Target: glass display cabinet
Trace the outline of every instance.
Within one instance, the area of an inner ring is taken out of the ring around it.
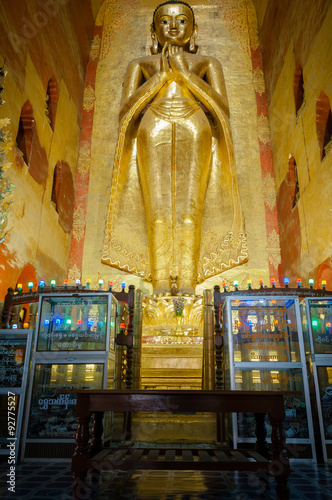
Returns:
[[[332,297],[325,298],[305,298],[300,304],[302,322],[308,366],[308,370],[311,375],[313,390],[316,394],[316,399],[318,419],[324,461],[332,461]]]
[[[100,389],[113,388],[114,380],[116,323],[117,319],[117,301],[112,293],[94,294],[83,293],[61,294],[40,294],[38,312],[38,318],[28,397],[28,417],[25,422],[22,450],[23,458],[64,457],[72,455],[75,433],[77,425],[75,411],[76,395],[63,392],[67,389]],[[105,419],[105,432],[111,432],[111,423]]]
[[[289,457],[316,460],[315,445],[306,366],[304,343],[300,318],[299,302],[297,297],[274,296],[266,297],[253,294],[249,296],[238,296],[226,297],[223,308],[223,326],[225,347],[224,356],[226,389],[237,390],[266,390],[301,391],[301,396],[285,398],[285,418],[284,429],[286,436]],[[233,414],[229,427],[229,435],[235,447],[255,442],[254,416],[250,414]],[[270,438],[271,428],[267,420],[267,437]]]
[[[0,455],[8,455],[11,464],[16,462],[18,456],[21,430],[30,359],[33,330],[18,330],[0,330]]]

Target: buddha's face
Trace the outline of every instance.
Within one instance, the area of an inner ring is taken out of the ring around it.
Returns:
[[[164,46],[166,41],[171,45],[175,45],[183,47],[187,45],[194,30],[192,11],[185,5],[181,4],[168,4],[160,7],[155,14],[154,22],[156,35],[161,46]]]

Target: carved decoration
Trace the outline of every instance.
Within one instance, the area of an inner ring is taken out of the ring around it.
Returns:
[[[251,48],[256,51],[259,46],[259,40],[257,20],[255,8],[251,0],[224,0],[222,4],[222,14],[225,20],[225,23],[230,30],[234,33],[237,41],[244,51],[251,57]]]
[[[271,174],[267,172],[267,174],[263,180],[263,186],[262,190],[264,198],[264,200],[266,204],[270,209],[271,210],[275,207],[276,203],[276,190],[275,181]]]
[[[99,35],[97,34],[93,39],[90,50],[90,57],[92,60],[93,61],[97,58],[98,58],[100,50],[101,41]]]
[[[271,143],[270,142],[270,130],[269,126],[268,117],[265,116],[261,114],[257,119],[257,124],[258,136],[259,140],[265,144]]]
[[[171,337],[175,335],[178,325],[174,309],[174,297],[168,296],[157,298],[147,297],[143,302],[143,336],[158,336],[154,343],[173,343]],[[202,335],[203,329],[204,313],[203,298],[195,296],[182,297],[185,303],[181,319],[182,343],[195,343],[193,339],[190,342],[190,338]]]
[[[84,176],[89,171],[90,167],[91,157],[90,159],[91,152],[87,144],[85,144],[80,148],[77,169],[80,174]]]
[[[233,232],[228,232],[222,240],[218,240],[218,235],[210,233],[204,235],[204,240],[208,239],[209,243],[209,251],[213,246],[213,251],[209,252],[208,256],[204,257],[201,271],[198,275],[198,283],[200,283],[211,276],[218,274],[234,267],[235,266],[245,262],[248,260],[247,238],[245,233],[239,233],[235,242]],[[207,255],[206,250],[203,254]]]
[[[102,43],[100,58],[101,59],[107,56],[114,41],[117,35],[125,30],[125,25],[129,18],[131,12],[139,4],[138,0],[126,0],[126,2],[113,0],[104,1],[104,8],[105,12],[104,19]]]
[[[95,101],[96,99],[94,90],[91,85],[89,85],[85,88],[84,93],[83,108],[88,112],[92,110],[94,107]]]
[[[258,68],[253,71],[253,81],[255,92],[259,93],[260,97],[265,91],[265,82],[264,75],[262,69]]]
[[[268,238],[268,244],[266,248],[269,258],[269,263],[276,269],[281,263],[280,242],[279,234],[277,233],[275,229],[270,233],[270,234]]]
[[[86,215],[85,211],[81,208],[79,207],[74,210],[73,221],[73,237],[75,240],[79,241],[83,238],[86,222]]]
[[[81,279],[81,272],[80,270],[75,263],[70,269],[69,267],[68,275],[68,279],[70,283],[75,283],[77,279]]]

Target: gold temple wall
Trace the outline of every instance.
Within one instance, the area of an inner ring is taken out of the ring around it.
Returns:
[[[285,275],[294,282],[298,276],[305,282],[312,277],[318,282],[322,279],[327,279],[327,288],[331,290],[332,282],[331,244],[332,238],[332,219],[331,180],[332,152],[327,153],[321,162],[316,126],[316,108],[317,98],[322,90],[332,102],[332,32],[332,2],[321,0],[314,2],[304,1],[299,8],[298,2],[287,2],[284,6],[274,0],[266,2],[254,2],[263,4],[259,13],[261,33],[261,45],[264,56],[265,74],[269,103],[269,114],[271,134],[271,144],[273,156],[281,237],[281,251]],[[296,161],[299,187],[299,198],[295,207],[287,206],[286,199],[288,163],[291,154]],[[297,64],[302,65],[304,86],[304,104],[296,115],[294,93],[294,77]]]
[[[197,44],[201,53],[216,57],[222,64],[230,110],[232,131],[239,188],[247,235],[249,259],[247,263],[204,282],[196,288],[196,294],[201,294],[205,288],[209,288],[225,279],[229,282],[237,278],[244,288],[249,277],[258,287],[258,279],[262,277],[266,283],[269,279],[268,247],[260,156],[256,97],[252,71],[251,52],[252,39],[257,37],[257,21],[252,3],[244,0],[222,2],[212,1],[191,1],[198,27]],[[133,275],[129,275],[100,263],[110,194],[112,170],[118,130],[118,115],[123,81],[128,62],[134,59],[150,53],[150,26],[153,12],[158,2],[149,0],[143,1],[135,0],[128,2],[106,0],[97,17],[97,24],[103,24],[102,38],[93,42],[101,44],[94,91],[94,110],[91,152],[89,189],[82,268],[82,280],[90,279],[93,284],[101,277],[105,282],[113,279],[115,290],[123,280],[140,288],[146,296],[152,294],[152,286]],[[136,217],[144,217],[143,200],[138,198],[134,210]],[[133,168],[129,175],[138,175]]]
[[[92,29],[101,0],[90,0],[83,3],[55,1],[49,11],[47,4],[35,0],[21,0],[17,2],[0,2],[0,66],[5,62],[6,77],[4,77],[2,98],[5,102],[0,108],[0,120],[11,120],[5,129],[10,136],[7,146],[7,158],[10,165],[5,174],[9,182],[14,185],[11,194],[12,203],[10,207],[6,229],[8,233],[0,246],[0,300],[4,299],[8,286],[15,287],[23,270],[22,285],[25,292],[29,280],[43,279],[47,282],[55,278],[59,284],[67,276],[71,234],[70,229],[66,232],[59,222],[59,215],[51,201],[54,168],[58,161],[66,162],[74,179],[75,177],[79,141],[84,79]],[[34,130],[30,159],[35,158],[35,172],[33,178],[31,165],[26,164],[15,145],[22,106],[29,100],[33,110]],[[58,86],[58,98],[54,132],[50,127],[46,113],[46,93],[48,82],[54,76]]]

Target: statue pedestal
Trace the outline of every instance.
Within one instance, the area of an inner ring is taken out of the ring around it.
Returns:
[[[155,299],[147,298],[143,304],[141,367],[140,389],[168,389],[189,390],[202,388],[203,338],[204,320],[203,301],[202,297],[184,297],[185,304],[182,316],[175,316],[173,301],[177,297],[164,297]],[[192,413],[186,414],[174,412],[170,413],[159,413],[134,416],[132,424],[133,437],[138,441],[149,442],[171,442],[175,441],[186,443],[213,442],[216,438],[216,415],[209,413]]]

